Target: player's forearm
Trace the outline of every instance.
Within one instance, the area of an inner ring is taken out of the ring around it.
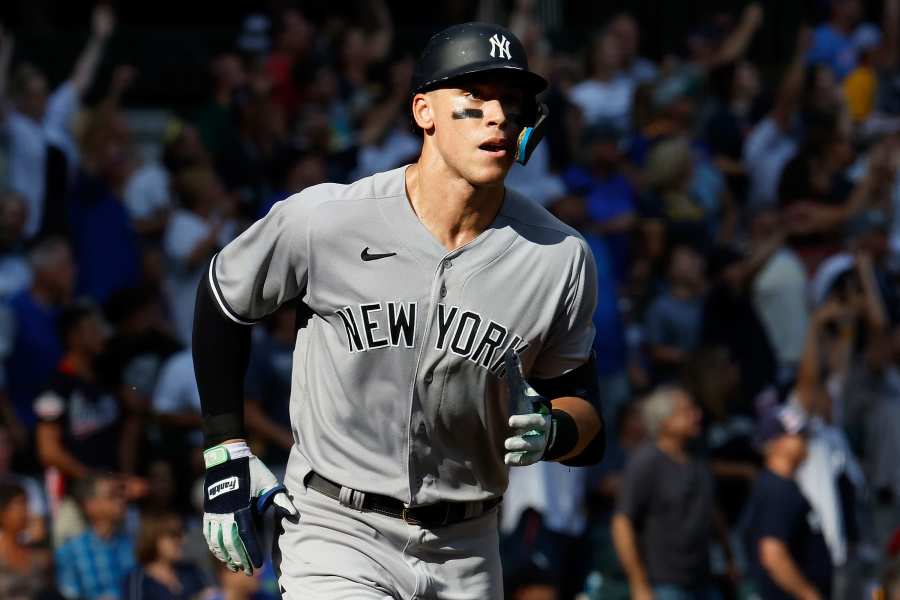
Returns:
[[[572,396],[567,396],[553,399],[551,403],[554,409],[561,410],[570,415],[578,428],[578,440],[573,450],[558,459],[561,462],[571,459],[583,453],[592,440],[602,433],[602,422],[594,406],[583,398]]]
[[[612,530],[614,545],[621,564],[631,585],[636,586],[646,586],[648,583],[645,569],[637,550],[636,537],[630,519],[622,514],[615,514],[612,521]]]
[[[250,328],[233,321],[223,314],[213,298],[208,286],[208,278],[204,277],[199,285],[195,307],[192,350],[195,373],[200,396],[206,448],[222,443],[229,439],[246,438],[244,423],[244,380],[249,360],[251,343]]]

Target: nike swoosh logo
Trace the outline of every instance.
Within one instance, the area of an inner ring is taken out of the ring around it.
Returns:
[[[396,252],[379,254],[370,254],[368,251],[370,247],[366,247],[361,253],[360,256],[363,261],[371,261],[389,257],[396,255]]]

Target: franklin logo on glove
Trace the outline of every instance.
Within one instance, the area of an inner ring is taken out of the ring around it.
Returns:
[[[239,479],[234,476],[215,483],[208,487],[208,492],[207,496],[210,500],[215,498],[222,494],[230,492],[239,489]]]
[[[212,553],[234,572],[241,570],[248,575],[263,565],[264,553],[259,533],[262,515],[274,504],[282,515],[296,515],[297,511],[287,494],[286,489],[260,460],[254,456],[245,442],[234,442],[215,446],[204,451],[206,471],[203,529],[204,536]]]

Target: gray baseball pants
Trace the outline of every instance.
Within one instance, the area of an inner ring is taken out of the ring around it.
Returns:
[[[400,519],[352,509],[311,489],[290,492],[300,517],[283,518],[274,543],[273,558],[284,600],[501,600],[503,595],[496,508],[480,517],[432,530],[409,524]]]

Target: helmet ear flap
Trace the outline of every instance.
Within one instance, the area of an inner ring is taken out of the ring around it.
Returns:
[[[547,105],[543,103],[535,102],[535,110],[532,118],[527,121],[534,125],[524,127],[517,138],[515,160],[521,164],[525,165],[538,144],[544,136],[549,112]]]

